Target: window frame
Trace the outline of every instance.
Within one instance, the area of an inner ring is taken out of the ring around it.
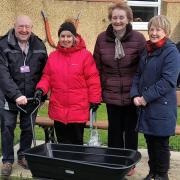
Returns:
[[[128,0],[127,2],[129,6],[138,7],[157,7],[158,9],[158,15],[160,15],[161,7],[161,0],[156,1],[158,2],[150,1],[134,1]],[[132,22],[133,29],[138,30],[147,30],[147,26],[148,22]]]

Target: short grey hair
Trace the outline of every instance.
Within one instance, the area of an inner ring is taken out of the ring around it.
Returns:
[[[171,28],[170,21],[168,20],[166,16],[162,15],[157,15],[159,16],[155,16],[151,18],[148,24],[148,31],[149,31],[151,26],[154,25],[152,26],[158,27],[162,29],[163,29],[167,36],[169,36],[171,32]]]

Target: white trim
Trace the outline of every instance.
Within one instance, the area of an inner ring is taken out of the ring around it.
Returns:
[[[158,0],[158,4],[159,2],[158,7],[158,15],[160,15],[161,9],[161,0]]]
[[[152,2],[148,1],[150,2],[144,1],[128,1],[128,5],[131,6],[135,6],[148,7],[158,7],[160,4],[160,2]]]
[[[148,28],[147,29],[148,22],[132,22],[133,29],[136,30],[147,30]]]
[[[134,1],[128,0],[128,4],[129,6],[138,7],[157,7],[158,9],[158,15],[160,14],[161,6],[161,0],[156,1],[158,2],[148,1]],[[132,21],[133,29],[138,30],[147,30],[147,26],[148,22],[133,22]]]

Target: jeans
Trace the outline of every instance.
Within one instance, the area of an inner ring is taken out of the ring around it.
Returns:
[[[31,124],[30,113],[27,113],[9,110],[5,110],[3,109],[1,114],[2,120],[4,123],[4,124],[1,129],[2,147],[2,154],[3,156],[2,161],[3,163],[7,162],[12,163],[14,162],[14,131],[16,126],[17,116],[19,113],[20,125],[21,132],[20,135],[20,144],[19,149],[17,153],[18,157],[18,159],[22,159],[23,156],[24,158],[24,151],[30,148],[31,147],[33,135],[32,134],[32,128]],[[32,120],[33,121],[33,125],[34,127],[35,120],[37,113],[38,112],[34,113]]]

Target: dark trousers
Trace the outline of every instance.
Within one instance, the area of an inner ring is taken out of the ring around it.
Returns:
[[[167,137],[163,137],[148,135],[144,135],[146,140],[147,146],[147,147],[149,158],[148,165],[149,163],[150,172],[155,173],[153,174],[158,174],[163,176],[163,175],[168,173],[168,171],[170,164],[170,158],[169,141],[169,136]]]
[[[83,138],[85,123],[73,123],[65,124],[58,121],[54,121],[54,126],[57,139],[58,143],[71,144],[75,144],[82,145],[83,143]]]
[[[138,142],[138,134],[135,130],[135,129],[137,122],[137,117],[136,108],[134,105],[124,106],[120,106],[108,104],[106,104],[107,108],[108,118],[109,123],[108,130],[108,145],[109,147],[124,148],[137,150]]]
[[[14,161],[14,147],[13,149],[14,143],[14,132],[16,125],[18,111],[5,110],[3,109],[1,113],[3,124],[1,128],[2,148],[2,154],[3,156],[2,161],[3,163],[8,162],[13,163]],[[20,135],[20,145],[19,149],[17,153],[18,157],[18,159],[21,159],[23,156],[24,158],[24,151],[30,148],[32,143],[32,129],[31,125],[30,114],[26,114],[22,112],[19,113],[20,125],[21,132]],[[33,126],[34,124],[37,112],[33,116]]]
[[[2,121],[2,108],[0,108],[0,128],[1,130],[1,126],[3,122]]]

